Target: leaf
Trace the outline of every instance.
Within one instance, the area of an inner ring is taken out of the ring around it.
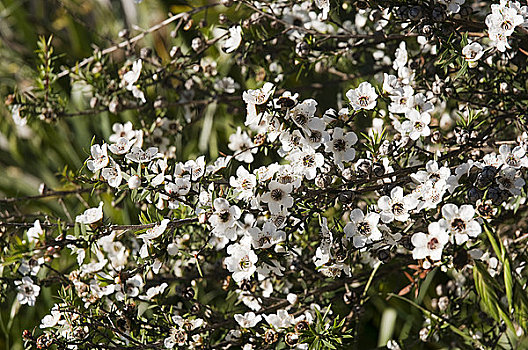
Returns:
[[[481,300],[482,307],[498,322],[502,319],[511,330],[515,332],[515,329],[507,313],[503,310],[497,295],[497,290],[499,290],[497,283],[488,272],[484,264],[480,262],[475,262],[475,265],[473,269],[474,279],[476,290]]]
[[[510,312],[513,308],[513,280],[512,276],[510,263],[508,258],[505,258],[505,260],[503,263],[503,274],[505,286],[506,294],[508,302]]]

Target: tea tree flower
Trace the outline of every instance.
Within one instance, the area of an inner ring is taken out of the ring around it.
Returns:
[[[133,124],[131,122],[127,122],[123,124],[119,123],[114,123],[112,127],[113,134],[109,136],[109,141],[113,143],[117,143],[120,138],[125,138],[131,142],[136,138],[136,132],[133,128]]]
[[[333,154],[334,161],[338,167],[342,170],[344,169],[343,161],[349,162],[355,158],[355,149],[351,147],[356,143],[358,139],[355,133],[353,132],[344,133],[342,128],[337,127],[333,129],[332,140],[326,142],[325,147],[327,152],[332,152]]]
[[[128,153],[132,145],[129,139],[125,137],[121,137],[113,144],[112,144],[108,147],[112,153],[117,154],[115,155],[120,155]]]
[[[34,284],[32,279],[28,276],[24,276],[21,281],[15,281],[16,288],[18,293],[17,295],[17,299],[22,305],[26,304],[29,306],[34,306],[37,298],[40,292],[40,286]]]
[[[33,227],[30,227],[27,232],[27,236],[29,243],[33,243],[37,242],[44,233],[41,227],[40,222],[38,219],[34,221],[34,223]]]
[[[441,258],[443,249],[449,240],[449,236],[444,228],[437,222],[429,223],[428,230],[428,234],[420,232],[416,233],[412,236],[411,241],[415,248],[414,248],[412,253],[414,259],[424,259],[429,256],[433,260],[440,260]]]
[[[245,123],[246,126],[254,127],[258,125],[259,122],[256,107],[256,105],[261,105],[267,102],[273,91],[274,87],[272,83],[266,82],[262,88],[254,90],[248,90],[243,93],[243,99],[247,106],[247,115]]]
[[[513,195],[517,196],[521,195],[521,190],[524,186],[526,182],[522,177],[518,176],[518,171],[513,168],[507,168],[499,171],[496,181],[499,185],[499,189],[509,191]]]
[[[118,188],[119,187],[121,183],[123,178],[122,175],[121,170],[118,164],[112,160],[111,163],[112,167],[103,168],[101,174],[103,178],[107,181],[109,186],[116,188]]]
[[[295,319],[293,315],[289,314],[286,310],[282,309],[278,310],[277,310],[276,314],[274,314],[264,315],[264,318],[268,323],[271,326],[276,330],[280,330],[282,328],[287,328],[295,324]]]
[[[140,76],[142,68],[142,60],[140,59],[134,62],[131,70],[124,74],[123,78],[123,82],[127,90],[131,91],[133,94],[133,96],[139,99],[144,103],[146,102],[143,92],[137,87],[136,83]]]
[[[403,222],[409,220],[409,211],[417,207],[418,202],[416,198],[411,195],[405,196],[402,188],[398,186],[391,189],[391,196],[383,196],[379,198],[378,202],[378,206],[381,210],[380,216],[381,220],[385,223],[389,223],[395,220]]]
[[[317,106],[317,102],[313,99],[307,99],[302,102],[298,104],[290,110],[290,112],[287,116],[287,118],[291,118],[296,125],[305,130],[308,131],[309,123],[314,116],[316,111]]]
[[[371,212],[366,215],[363,213],[361,209],[354,209],[350,215],[351,222],[347,223],[343,230],[347,239],[352,239],[354,247],[358,248],[362,248],[367,244],[375,241],[379,241],[383,236],[378,227],[380,217],[379,213]]]
[[[324,164],[324,157],[321,153],[317,153],[312,147],[307,146],[303,146],[301,150],[294,151],[286,158],[291,161],[294,169],[296,173],[300,174],[309,180],[313,180],[317,174],[317,169],[320,169]]]
[[[107,144],[103,144],[102,146],[98,144],[91,145],[91,158],[86,162],[87,166],[90,171],[95,172],[107,166],[109,162],[109,159],[107,151]]]
[[[236,237],[236,221],[241,217],[241,211],[238,206],[231,206],[227,200],[223,198],[216,198],[213,203],[213,206],[215,211],[209,219],[210,224],[213,228],[213,233],[218,236],[223,236],[233,241]]]
[[[232,176],[230,179],[230,185],[234,188],[237,195],[237,198],[245,200],[249,200],[253,196],[254,192],[254,187],[255,189],[257,183],[256,176],[248,172],[243,166],[239,166],[236,172],[237,177]]]
[[[351,89],[346,93],[346,97],[348,98],[354,110],[358,110],[362,109],[369,110],[375,108],[377,102],[376,100],[378,96],[375,91],[374,87],[368,82],[363,82],[355,89]]]
[[[322,20],[326,20],[328,16],[328,14],[330,10],[330,1],[328,0],[315,0],[316,7],[317,6],[322,12],[320,15],[320,19]]]
[[[455,204],[447,203],[442,208],[442,212],[443,220],[439,221],[441,225],[446,227],[454,236],[456,244],[460,245],[464,243],[468,240],[468,237],[477,237],[482,231],[480,224],[475,220],[473,218],[475,214],[475,210],[472,205],[463,205],[459,208]]]
[[[147,229],[145,233],[138,236],[138,239],[141,239],[145,241],[145,242],[149,242],[153,240],[162,235],[165,231],[170,221],[169,219],[163,219],[159,225],[156,225],[151,228]]]
[[[225,41],[224,40],[224,44],[222,48],[226,53],[231,53],[235,51],[240,45],[242,40],[242,27],[237,25],[229,28],[229,35]]]
[[[147,163],[156,158],[158,158],[162,156],[158,151],[158,147],[150,147],[145,151],[140,148],[136,147],[133,147],[130,151],[130,152],[126,154],[125,158],[133,162],[140,163]]]
[[[254,159],[253,155],[258,151],[246,131],[242,132],[241,128],[239,126],[235,134],[230,135],[229,140],[228,148],[235,152],[234,157],[236,160],[247,163],[252,163]]]
[[[499,157],[502,161],[506,167],[511,167],[515,169],[518,169],[522,167],[528,167],[528,159],[526,156],[526,152],[524,148],[520,146],[516,146],[516,147],[512,149],[507,145],[501,145],[499,149],[499,153],[500,153]]]
[[[289,208],[293,206],[293,197],[289,196],[292,191],[292,183],[282,184],[276,181],[271,181],[269,184],[269,192],[266,192],[261,198],[262,202],[267,203],[270,211],[273,215],[281,211],[281,208]]]
[[[408,119],[402,123],[402,127],[409,132],[409,136],[412,140],[416,140],[422,136],[426,137],[430,135],[431,133],[429,126],[431,119],[430,114],[426,112],[422,113],[415,109],[409,109],[405,114]]]
[[[261,229],[257,227],[251,228],[248,231],[252,239],[252,244],[253,248],[258,249],[265,249],[269,248],[282,241],[286,240],[286,235],[284,231],[278,230],[273,222],[266,221]]]
[[[86,224],[92,224],[102,220],[103,216],[103,212],[102,207],[103,207],[103,203],[102,200],[97,208],[90,208],[86,210],[83,214],[77,216],[75,221],[79,223]]]
[[[40,327],[39,328],[43,329],[53,327],[58,323],[62,316],[62,312],[60,310],[59,312],[59,307],[56,303],[50,311],[50,314],[45,316],[44,317],[41,321]]]
[[[421,183],[425,183],[429,180],[432,184],[436,184],[439,181],[447,181],[452,173],[449,168],[444,166],[440,167],[437,161],[431,160],[426,163],[426,170],[420,170],[413,174],[411,174],[411,178],[417,182]]]
[[[473,43],[466,45],[462,50],[462,56],[463,54],[465,60],[468,62],[468,66],[471,68],[475,68],[478,64],[478,60],[482,57],[484,53],[484,49],[483,48],[478,42],[473,42]]]
[[[248,312],[244,314],[236,314],[235,313],[234,318],[239,325],[243,328],[251,328],[255,327],[257,323],[258,323],[262,320],[262,316],[261,315],[257,315],[253,312]]]
[[[227,252],[230,256],[225,259],[225,263],[228,270],[232,273],[232,277],[235,282],[239,283],[250,278],[256,270],[256,264],[258,260],[257,256],[250,247],[246,244],[235,243],[227,247]]]

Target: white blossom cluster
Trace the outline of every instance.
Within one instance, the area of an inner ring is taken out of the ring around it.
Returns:
[[[290,347],[307,350],[310,345],[297,343],[307,329],[313,328],[323,313],[331,314],[331,308],[314,298],[304,305],[302,299],[314,297],[309,286],[291,281],[308,275],[317,280],[337,280],[348,291],[358,271],[375,271],[394,256],[404,257],[420,272],[454,269],[456,253],[462,250],[472,259],[468,264],[484,264],[494,277],[502,267],[482,243],[497,212],[514,211],[526,200],[525,182],[528,146],[526,133],[518,138],[485,143],[473,134],[458,132],[448,98],[434,90],[440,82],[424,83],[414,64],[416,51],[437,50],[421,39],[399,41],[386,69],[372,78],[359,78],[346,82],[346,89],[336,98],[336,108],[327,108],[314,97],[281,88],[281,73],[263,80],[238,94],[242,115],[227,137],[220,156],[212,160],[205,152],[191,159],[177,159],[171,132],[179,127],[170,117],[158,118],[152,125],[112,124],[112,135],[90,146],[84,180],[96,189],[110,189],[93,204],[85,206],[56,241],[31,258],[22,258],[16,270],[20,278],[14,281],[18,303],[34,307],[41,291],[38,275],[66,247],[76,259],[67,277],[69,291],[86,311],[96,307],[119,331],[120,342],[129,345],[139,326],[132,324],[130,314],[143,322],[141,326],[164,335],[156,347],[198,349],[215,328],[228,324],[231,329],[220,337],[249,350],[257,340],[273,345],[280,333]],[[273,13],[288,26],[283,32],[290,40],[302,44],[307,32],[343,36],[343,29],[336,29],[331,22],[334,1],[319,0],[298,2],[290,6],[283,1],[254,3],[259,15]],[[515,1],[500,0],[485,19],[491,47],[503,52],[511,48],[508,39],[518,27],[528,27],[528,8]],[[89,331],[87,323],[64,302],[58,302],[41,321],[40,328],[76,349],[73,341]],[[215,276],[223,283],[209,288],[223,289],[235,306],[220,317],[222,311],[205,303],[192,305],[199,311],[187,312],[200,283],[209,283],[204,276]],[[140,58],[124,68],[120,87],[143,105],[151,102],[140,82],[144,62]],[[36,221],[25,231],[24,244],[39,252],[58,223]],[[233,94],[242,86],[231,77],[216,77],[215,64],[204,60],[195,68],[210,75],[212,88],[219,94]],[[243,48],[246,28],[237,24],[224,29],[219,39],[222,54],[234,54]],[[122,198],[129,198],[139,213],[140,225],[119,225],[109,222]],[[476,41],[461,46],[460,59],[473,69],[488,50]],[[457,117],[460,124],[494,117],[486,107],[476,112],[468,107]],[[367,13],[359,10],[355,19],[346,23],[352,35],[367,33]],[[438,1],[450,16],[459,16],[465,0]],[[161,327],[147,326],[151,311],[162,311]],[[384,28],[391,13],[385,11],[372,21],[374,28]],[[199,53],[204,44],[199,37],[192,40],[191,49]],[[191,125],[190,107],[184,106],[184,119]],[[446,311],[448,301],[441,298],[437,307]],[[13,116],[20,120],[20,106],[12,108]],[[442,133],[457,141],[442,143]],[[395,341],[388,341],[391,348],[400,348]],[[174,281],[186,281],[186,290]],[[296,55],[304,49],[297,44]],[[179,102],[187,102],[183,93]],[[387,49],[382,43],[376,49]]]

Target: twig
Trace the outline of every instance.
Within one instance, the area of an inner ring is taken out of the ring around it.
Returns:
[[[178,19],[182,18],[189,15],[199,12],[205,9],[219,5],[219,3],[213,3],[207,5],[192,9],[191,11],[184,12],[168,18],[132,38],[105,49],[101,53],[102,55],[106,55],[115,51],[126,47],[133,43],[137,42],[143,38],[148,34],[152,33],[164,27]],[[57,78],[61,78],[69,74],[73,71],[86,65],[94,61],[96,57],[92,56],[84,59],[73,68],[71,68],[61,71],[57,76]]]

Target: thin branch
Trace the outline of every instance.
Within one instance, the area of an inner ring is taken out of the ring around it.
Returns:
[[[101,52],[102,55],[106,55],[113,52],[126,47],[133,43],[137,42],[143,38],[147,35],[156,31],[181,18],[194,14],[203,10],[212,7],[219,5],[219,3],[213,3],[207,5],[192,9],[191,11],[183,12],[176,15],[170,17],[139,34],[134,37],[107,48]],[[57,78],[61,78],[69,74],[73,71],[86,65],[94,61],[96,57],[92,56],[82,60],[80,63],[76,64],[74,68],[70,68],[62,71],[57,75]]]

